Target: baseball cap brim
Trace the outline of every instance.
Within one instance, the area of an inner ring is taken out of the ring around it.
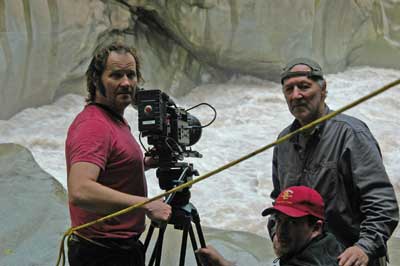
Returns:
[[[296,217],[294,218],[303,217],[309,215],[309,213],[304,211],[299,210],[288,206],[276,206],[265,209],[262,213],[262,216],[266,216],[277,212],[277,211],[287,215],[291,217]]]

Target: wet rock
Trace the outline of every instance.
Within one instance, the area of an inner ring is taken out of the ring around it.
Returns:
[[[55,265],[60,241],[64,232],[68,229],[69,219],[66,195],[64,188],[51,176],[42,170],[34,160],[30,152],[22,146],[14,144],[0,144],[0,261],[0,265],[45,265]]]

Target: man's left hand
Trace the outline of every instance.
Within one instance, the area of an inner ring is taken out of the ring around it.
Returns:
[[[155,158],[150,156],[145,156],[144,159],[144,164],[145,170],[153,168],[157,168],[159,164],[159,158]]]
[[[339,262],[339,266],[367,266],[369,261],[369,257],[368,256],[360,247],[356,246],[352,246],[352,247],[347,248],[342,254],[338,256]]]

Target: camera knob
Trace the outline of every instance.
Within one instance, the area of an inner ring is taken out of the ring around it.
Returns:
[[[150,114],[151,113],[153,108],[152,107],[151,105],[147,105],[146,107],[145,105],[144,112],[146,114]]]

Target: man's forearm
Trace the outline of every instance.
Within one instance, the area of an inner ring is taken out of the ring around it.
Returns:
[[[98,214],[105,215],[115,212],[128,207],[135,204],[145,201],[148,198],[128,194],[120,192],[110,188],[91,180],[87,180],[81,183],[74,193],[69,193],[69,198],[72,204],[81,208]]]

